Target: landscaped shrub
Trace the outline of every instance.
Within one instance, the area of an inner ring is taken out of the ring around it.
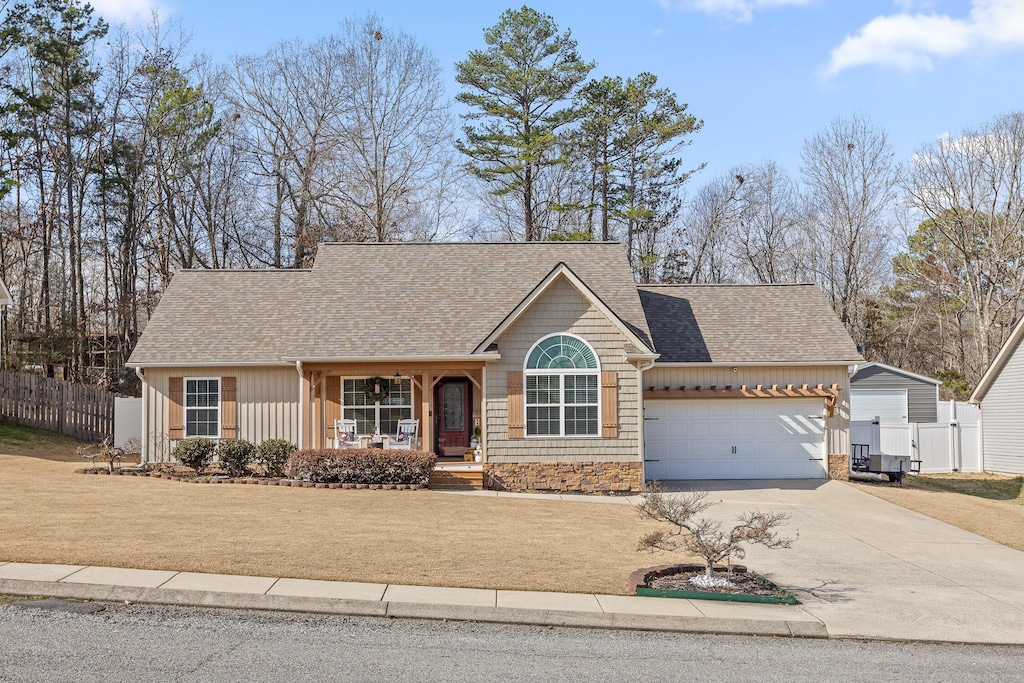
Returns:
[[[216,444],[213,440],[202,437],[192,437],[180,441],[174,450],[173,455],[181,463],[199,473],[209,465],[216,448]]]
[[[284,477],[285,467],[290,455],[297,451],[297,445],[283,439],[270,439],[259,444],[255,450],[255,460],[263,466],[266,476],[273,477]]]
[[[360,449],[308,449],[293,453],[289,458],[286,467],[288,477],[319,483],[390,484],[412,484],[427,485],[436,460],[434,454],[410,450]]]
[[[216,454],[220,463],[228,472],[229,476],[234,477],[244,476],[250,472],[250,465],[255,461],[255,447],[251,442],[241,439],[225,439],[217,443]]]

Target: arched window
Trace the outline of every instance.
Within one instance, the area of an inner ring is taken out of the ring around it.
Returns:
[[[526,436],[597,436],[599,432],[599,365],[596,353],[586,341],[573,335],[563,333],[547,336],[536,342],[528,354],[524,369]]]

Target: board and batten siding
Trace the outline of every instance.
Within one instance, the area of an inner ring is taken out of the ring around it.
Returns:
[[[1021,388],[1024,384],[1024,344],[1018,344],[982,399],[981,404],[981,416],[983,447],[983,470],[992,472],[1018,474],[1024,474],[1024,401],[1021,396]]]
[[[674,389],[684,386],[691,389],[698,386],[709,388],[714,385],[723,390],[727,386],[738,388],[743,385],[750,387],[778,385],[782,387],[789,384],[814,386],[821,384],[828,388],[835,383],[840,389],[838,405],[834,416],[826,420],[826,441],[831,454],[850,454],[850,441],[849,372],[847,366],[760,366],[738,367],[734,373],[731,367],[668,367],[656,365],[643,373],[643,388],[647,390],[653,387],[658,391],[667,387]],[[746,399],[752,401],[769,399]]]
[[[893,372],[884,368],[873,366],[858,371],[850,381],[851,390],[907,390],[908,422],[931,423],[937,422],[938,393],[936,384]]]
[[[283,366],[251,367],[227,367],[205,366],[185,368],[146,368],[145,373],[145,390],[147,455],[149,462],[163,462],[171,460],[167,441],[169,410],[169,377],[236,377],[237,437],[257,444],[268,439],[279,438],[298,443],[298,375],[293,367]]]
[[[487,364],[486,370],[486,460],[491,463],[554,462],[636,462],[640,460],[638,423],[639,419],[638,369],[625,359],[625,339],[621,332],[565,279],[559,278],[497,339],[501,360]],[[576,335],[587,341],[596,350],[602,371],[618,373],[618,430],[616,438],[593,437],[525,438],[509,439],[507,424],[507,372],[522,372],[527,352],[538,340],[550,334],[567,332]]]

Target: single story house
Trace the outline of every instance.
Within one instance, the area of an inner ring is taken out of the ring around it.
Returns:
[[[849,450],[849,366],[863,361],[834,312],[814,285],[636,285],[620,243],[518,243],[322,244],[311,270],[182,270],[174,276],[129,360],[143,381],[144,460],[170,459],[174,441],[187,437],[289,439],[303,448],[331,446],[335,419],[356,419],[358,433],[393,433],[400,418],[420,420],[417,446],[442,456],[461,456],[477,427],[482,444],[482,468],[489,481],[507,489],[639,490],[645,479],[846,476]]]
[[[1024,317],[1015,326],[1010,335],[971,395],[970,402],[979,405],[981,410],[983,470],[1002,473],[1024,474],[1024,407],[1019,390],[1024,380],[1024,351],[1021,347],[1024,336]]]
[[[877,362],[856,366],[850,380],[851,421],[871,421],[878,417],[882,423],[934,423],[938,421],[939,387],[942,381]]]

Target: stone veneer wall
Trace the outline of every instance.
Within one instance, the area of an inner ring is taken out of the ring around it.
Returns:
[[[563,463],[484,463],[484,487],[489,487],[492,481],[495,489],[509,491],[611,492],[640,492],[643,488],[643,475],[642,464],[638,462],[567,462]]]
[[[849,456],[845,454],[830,454],[828,460],[828,478],[834,480],[849,481]]]

